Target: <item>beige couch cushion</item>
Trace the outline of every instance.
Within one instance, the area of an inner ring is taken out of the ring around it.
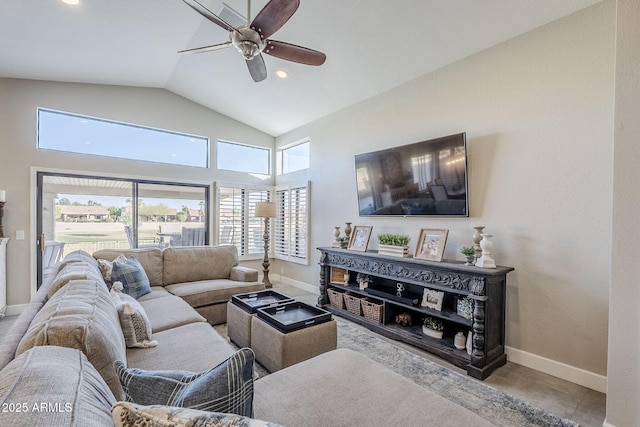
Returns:
[[[181,283],[165,286],[165,289],[173,294],[182,298],[193,307],[199,307],[219,303],[225,303],[229,301],[232,295],[241,293],[252,292],[264,289],[264,285],[260,282],[241,282],[225,279],[218,279],[216,280],[204,280],[193,282]]]
[[[158,298],[142,301],[138,301],[145,311],[150,322],[152,331],[156,340],[155,333],[187,324],[197,322],[206,322],[206,319],[196,312],[192,307],[179,297],[175,296],[168,296],[166,297]]]
[[[237,247],[230,245],[221,245],[223,246],[187,247],[172,247],[164,249],[163,253],[164,265],[163,278],[165,286],[177,283],[190,282],[215,279],[228,279],[232,268],[238,265]]]
[[[137,249],[129,249],[125,250],[113,249],[106,249],[97,251],[92,254],[95,259],[104,259],[112,261],[120,254],[124,254],[126,257],[133,256],[140,262],[149,280],[151,286],[163,286],[163,253],[161,249],[157,248],[139,248]]]
[[[254,383],[254,417],[289,426],[426,426],[452,427],[467,426],[489,427],[493,425],[474,413],[422,387],[360,354],[348,349],[337,349],[261,378]]]
[[[4,426],[107,426],[112,425],[111,406],[116,403],[116,399],[102,378],[83,353],[75,349],[53,346],[44,346],[33,348],[19,356],[3,369],[0,375],[0,402],[8,405],[0,416],[0,423]],[[20,410],[16,410],[16,405],[20,405]]]
[[[198,372],[210,369],[223,361],[232,355],[234,351],[230,344],[207,323],[200,322],[189,324],[157,333],[152,336],[160,343],[157,347],[146,349],[127,349],[127,363],[129,367],[151,370],[173,370],[177,369]],[[184,337],[188,337],[187,342]]]
[[[33,347],[51,345],[78,349],[86,355],[90,363],[98,370],[113,393],[119,399],[124,399],[124,394],[113,366],[115,360],[126,361],[125,343],[115,306],[104,283],[90,280],[73,280],[58,291],[42,308],[34,318],[29,328],[20,343],[16,352],[16,357]]]
[[[51,298],[56,292],[70,281],[73,280],[92,280],[101,282],[103,280],[101,272],[96,268],[97,264],[85,261],[79,261],[62,264],[62,267],[50,284],[48,292],[48,298]]]

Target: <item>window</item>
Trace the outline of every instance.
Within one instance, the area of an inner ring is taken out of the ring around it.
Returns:
[[[273,236],[275,257],[284,260],[307,264],[308,260],[308,217],[309,195],[309,184],[306,183],[298,185],[292,185],[276,188],[275,195],[275,200],[277,208],[277,217],[275,221]]]
[[[209,164],[209,142],[208,138],[113,121],[46,109],[38,108],[38,129],[37,144],[38,148],[84,154],[181,165],[208,168]]]
[[[219,140],[217,142],[217,168],[239,172],[252,173],[266,175],[270,175],[270,149],[258,147]]]
[[[39,255],[38,284],[42,283],[51,272],[58,255],[63,256],[76,250],[82,250],[91,253],[101,249],[125,249],[146,247],[193,246],[208,244],[209,185],[161,182],[130,179],[43,172],[37,172],[38,199],[37,228],[42,250]]]
[[[306,141],[295,145],[284,148],[279,152],[279,166],[278,168],[279,174],[284,174],[310,168],[309,167],[309,142],[307,139]]]
[[[217,189],[218,233],[218,244],[232,244],[237,247],[239,256],[257,258],[263,254],[264,246],[263,234],[264,219],[255,217],[255,203],[270,200],[271,190],[267,188],[255,188],[244,185],[226,184],[220,184]]]

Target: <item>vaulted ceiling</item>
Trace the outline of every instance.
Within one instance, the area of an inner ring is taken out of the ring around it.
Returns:
[[[181,56],[179,50],[228,41],[228,32],[202,17],[181,0],[81,0],[77,6],[66,5],[60,0],[1,0],[0,5],[0,77],[163,88],[275,136],[397,86],[468,56],[596,3],[602,0],[386,0],[301,0],[297,13],[271,38],[316,49],[328,55],[325,64],[319,67],[302,65],[265,55],[268,79],[256,84],[250,77],[244,60],[234,48]],[[248,3],[244,0],[224,0],[228,6],[246,16]],[[223,4],[222,0],[199,0],[211,11],[218,14]],[[252,18],[268,0],[254,0],[251,5]],[[290,76],[286,79],[276,78],[275,70],[285,70]]]

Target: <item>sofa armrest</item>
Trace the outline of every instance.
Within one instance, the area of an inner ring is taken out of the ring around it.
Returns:
[[[254,282],[258,281],[258,271],[252,268],[240,266],[232,267],[230,274],[230,279],[232,280],[244,282]]]

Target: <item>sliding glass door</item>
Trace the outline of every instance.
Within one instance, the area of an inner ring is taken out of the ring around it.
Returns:
[[[37,177],[37,203],[38,287],[47,279],[54,264],[68,253],[77,250],[83,250],[89,253],[108,248],[119,249],[154,247],[205,245],[209,243],[209,185],[158,182],[139,180],[38,172]]]

